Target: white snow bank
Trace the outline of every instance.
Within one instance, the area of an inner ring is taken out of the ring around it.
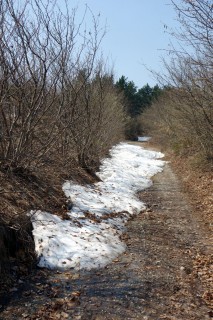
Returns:
[[[138,141],[141,142],[146,142],[150,140],[152,138],[150,137],[142,136],[144,137],[138,137]]]
[[[140,212],[146,206],[136,197],[136,192],[150,186],[151,182],[150,178],[162,169],[164,161],[157,159],[163,157],[163,154],[158,152],[145,150],[138,146],[134,146],[126,143],[122,143],[111,149],[110,157],[103,161],[98,175],[102,181],[94,184],[83,186],[67,182],[63,185],[63,189],[67,197],[71,198],[73,205],[72,209],[68,214],[71,220],[61,220],[58,216],[45,212],[37,211],[32,213],[33,232],[35,243],[37,253],[39,257],[39,266],[42,267],[65,269],[73,268],[78,269],[90,269],[104,266],[114,259],[120,254],[125,251],[125,245],[120,239],[120,235],[124,230],[124,226],[129,216]]]

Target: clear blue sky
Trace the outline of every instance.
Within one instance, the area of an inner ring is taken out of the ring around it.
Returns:
[[[122,75],[126,76],[129,80],[133,80],[137,87],[139,88],[148,83],[153,86],[157,82],[150,73],[145,69],[144,64],[149,68],[157,71],[161,71],[161,56],[165,56],[166,52],[162,49],[169,49],[169,43],[171,38],[166,30],[164,26],[168,26],[168,30],[176,25],[176,16],[170,0],[67,0],[70,8],[78,6],[80,12],[87,4],[96,17],[100,12],[100,20],[102,25],[107,25],[107,33],[102,43],[103,52],[105,57],[109,57],[110,64],[113,64],[116,78],[118,78]]]

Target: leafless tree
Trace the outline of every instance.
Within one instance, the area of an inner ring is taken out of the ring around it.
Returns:
[[[164,59],[163,63],[166,71],[166,75],[159,75],[158,79],[168,86],[173,89],[167,92],[168,101],[167,105],[170,105],[170,111],[167,107],[162,109],[170,115],[172,127],[169,128],[176,134],[176,139],[188,141],[189,145],[195,147],[201,151],[209,158],[213,158],[213,107],[212,105],[213,91],[213,8],[212,1],[204,0],[184,0],[178,1],[172,0],[173,5],[177,13],[177,18],[180,23],[180,30],[172,34],[177,38],[182,45],[178,48],[174,46],[170,53],[170,60]]]
[[[81,21],[76,24],[76,8],[70,14],[68,5],[64,13],[58,8],[57,1],[24,1],[21,6],[16,6],[15,1],[4,0],[0,2],[1,13],[0,28],[1,39],[0,48],[0,114],[0,147],[1,165],[26,167],[39,164],[51,155],[60,156],[66,163],[73,159],[86,168],[95,167],[100,157],[109,149],[111,145],[119,140],[124,124],[123,120],[124,116],[121,101],[115,92],[112,77],[104,68],[105,63],[99,59],[99,53],[100,43],[106,31],[99,26],[99,21],[87,7]],[[84,22],[88,12],[92,21],[90,29],[84,29]]]

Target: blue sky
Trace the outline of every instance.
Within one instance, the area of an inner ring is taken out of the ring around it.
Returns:
[[[161,71],[162,67],[161,60],[161,56],[167,55],[166,50],[168,50],[171,37],[166,31],[177,26],[175,13],[170,0],[67,0],[70,8],[78,6],[80,12],[87,4],[96,17],[100,12],[100,19],[101,25],[107,25],[107,32],[102,43],[102,49],[105,57],[109,57],[109,62],[113,65],[116,79],[123,75],[134,82],[139,89],[148,82],[151,86],[157,83],[150,72],[146,70],[145,64],[150,69],[157,71]],[[169,28],[165,29],[165,24]]]

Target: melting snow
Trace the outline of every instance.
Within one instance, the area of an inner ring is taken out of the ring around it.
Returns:
[[[122,143],[112,148],[110,156],[103,161],[98,175],[102,181],[91,185],[81,186],[69,181],[63,185],[63,189],[67,197],[71,199],[73,203],[73,207],[68,213],[70,220],[63,220],[59,217],[46,212],[36,211],[32,213],[33,232],[36,249],[39,259],[38,265],[41,267],[64,269],[89,269],[103,267],[114,259],[120,254],[125,251],[125,244],[119,239],[125,228],[125,224],[130,216],[138,213],[146,207],[137,197],[137,191],[145,189],[151,185],[151,177],[162,170],[165,161],[159,160],[164,155],[158,152],[145,150],[139,146],[131,145],[127,143]]]
[[[148,137],[144,136],[145,137],[138,137],[138,141],[141,142],[146,142],[150,140],[151,138],[152,137]]]

